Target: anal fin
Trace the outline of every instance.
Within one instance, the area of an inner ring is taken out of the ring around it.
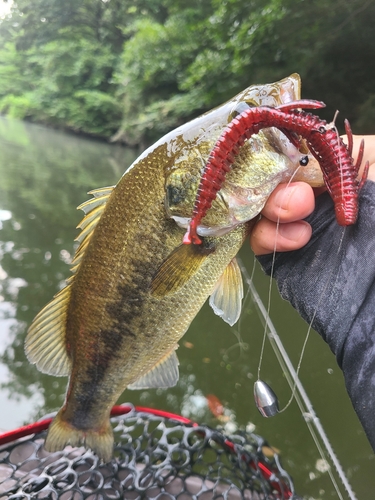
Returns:
[[[218,281],[213,292],[210,297],[209,303],[215,313],[231,326],[233,326],[238,320],[241,313],[243,294],[243,284],[241,272],[235,257],[228,265],[224,272]]]
[[[132,390],[136,389],[163,388],[172,387],[176,385],[179,377],[179,372],[178,368],[179,362],[175,350],[178,346],[176,344],[176,347],[158,362],[151,370],[134,382],[126,387]]]

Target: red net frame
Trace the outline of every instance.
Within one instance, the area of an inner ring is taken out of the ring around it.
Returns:
[[[23,500],[43,498],[69,500],[93,499],[102,500],[120,498],[138,499],[153,498],[160,500],[174,499],[183,500],[192,499],[203,500],[217,498],[230,500],[243,498],[247,500],[280,499],[297,499],[291,479],[281,466],[277,454],[271,460],[263,454],[262,449],[267,443],[259,436],[247,434],[226,436],[219,431],[196,423],[184,417],[165,411],[126,404],[113,407],[111,414],[116,444],[114,458],[110,464],[102,464],[94,454],[81,448],[67,447],[63,452],[47,453],[43,448],[44,436],[53,418],[47,418],[35,423],[0,434],[0,499]],[[213,453],[217,453],[217,459],[213,459]],[[129,463],[129,456],[133,457]]]

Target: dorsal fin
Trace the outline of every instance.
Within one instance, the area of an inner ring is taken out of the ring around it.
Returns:
[[[69,375],[71,368],[71,361],[66,348],[66,329],[67,311],[70,299],[71,283],[74,279],[74,275],[67,280],[67,284],[42,310],[34,319],[28,331],[25,343],[25,352],[30,362],[36,365],[41,372],[57,376],[64,376]],[[94,197],[77,207],[85,212],[85,216],[78,226],[82,231],[76,240],[80,242],[71,265],[71,271],[76,274],[93,232],[104,210],[107,201],[114,186],[97,189],[89,192]]]
[[[96,226],[98,223],[106,205],[107,201],[113,190],[114,186],[110,186],[93,190],[88,193],[93,195],[93,198],[81,204],[76,208],[83,210],[85,214],[85,216],[77,227],[81,229],[81,234],[74,240],[80,242],[72,262],[71,272],[76,273],[77,269],[78,269],[90,239]]]

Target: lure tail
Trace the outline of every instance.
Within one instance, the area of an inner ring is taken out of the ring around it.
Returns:
[[[352,156],[353,146],[353,136],[349,121],[346,118],[344,122],[345,126],[345,129],[348,141],[347,148],[350,156]],[[362,138],[360,145],[355,166],[354,166],[357,176],[361,165],[363,160],[365,142]],[[369,161],[367,161],[364,168],[358,187],[359,191],[361,189],[366,181],[368,176],[369,166]]]
[[[368,161],[365,165],[361,180],[358,179],[359,170],[363,159],[364,147],[364,140],[362,140],[360,146],[356,163],[354,165],[352,156],[353,142],[353,137],[349,122],[345,119],[345,128],[348,139],[348,145],[347,147],[339,136],[336,127],[327,128],[318,135],[311,135],[307,141],[310,151],[318,161],[321,167],[326,187],[334,203],[336,218],[339,225],[346,226],[354,224],[356,222],[358,214],[358,200],[359,192],[367,178],[369,166]]]

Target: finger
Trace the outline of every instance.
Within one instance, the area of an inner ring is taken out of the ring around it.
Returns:
[[[303,182],[296,182],[288,185],[282,184],[276,187],[268,199],[262,213],[265,217],[275,222],[279,221],[280,223],[293,222],[304,218],[311,214],[315,206],[315,201],[313,189],[307,184]]]
[[[300,220],[293,222],[279,225],[263,217],[255,226],[250,237],[250,244],[252,249],[256,255],[262,255],[271,253],[275,251],[279,252],[296,250],[303,247],[310,240],[312,232],[311,226],[305,221]]]

